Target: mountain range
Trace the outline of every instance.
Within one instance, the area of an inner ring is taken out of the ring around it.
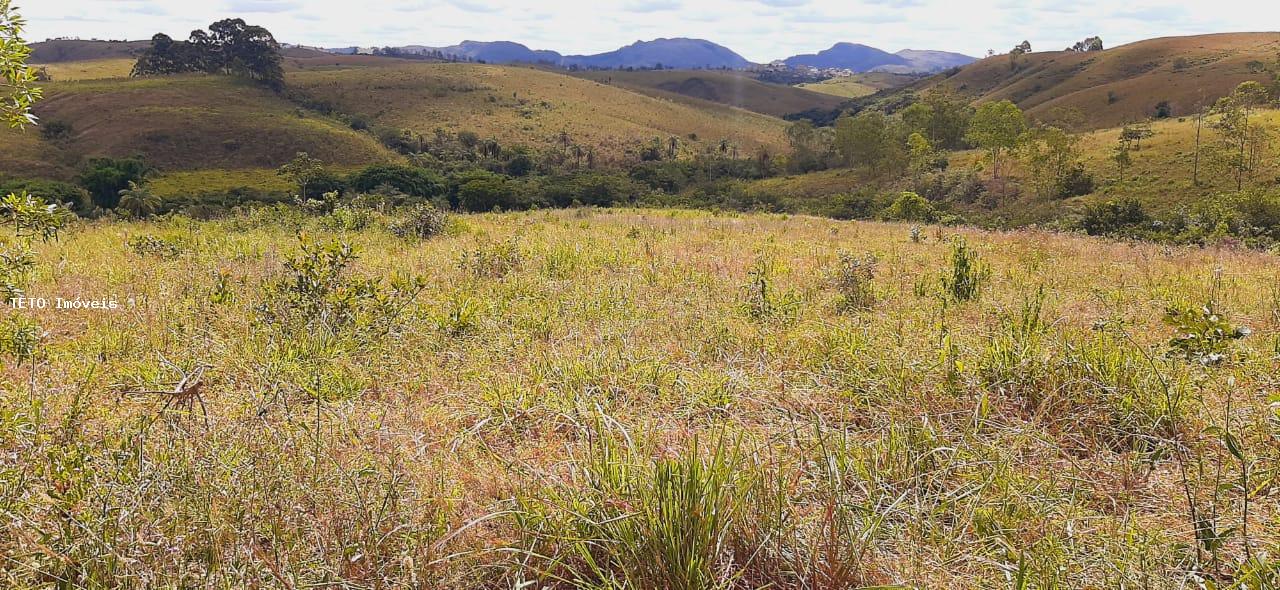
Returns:
[[[507,41],[484,42],[468,41],[445,47],[414,45],[392,48],[405,53],[428,54],[438,53],[446,56],[496,64],[519,63],[546,63],[564,67],[607,69],[664,67],[678,69],[745,69],[755,65],[731,49],[706,40],[683,38],[661,38],[649,41],[640,41],[613,51],[592,55],[563,55],[554,51],[531,49],[523,44]],[[974,62],[975,58],[952,52],[908,49],[895,53],[856,43],[837,43],[832,47],[814,54],[798,55],[780,61],[790,67],[807,66],[823,69],[848,69],[856,72],[879,71],[902,73],[930,73]],[[335,53],[354,53],[358,48],[330,49]]]

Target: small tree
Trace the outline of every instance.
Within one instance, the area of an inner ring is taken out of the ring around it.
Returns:
[[[156,213],[162,204],[162,200],[143,185],[130,181],[127,188],[120,191],[119,208],[128,213],[131,217],[140,218],[148,217]]]
[[[1037,128],[1027,132],[1021,141],[1019,152],[1028,171],[1029,180],[1041,197],[1064,196],[1070,177],[1082,173],[1080,161],[1079,138],[1059,128],[1050,126]]]
[[[26,45],[21,36],[25,21],[11,6],[11,0],[0,0],[0,121],[14,128],[21,128],[29,124],[35,124],[37,119],[30,111],[32,106],[41,96],[41,90],[31,84],[36,81],[36,71],[25,64],[32,50]]]
[[[1269,92],[1263,85],[1255,81],[1248,81],[1241,84],[1229,95],[1220,99],[1214,107],[1214,112],[1220,116],[1212,126],[1223,135],[1215,152],[1217,161],[1231,172],[1236,181],[1236,190],[1242,190],[1245,177],[1251,175],[1261,158],[1266,146],[1267,135],[1264,129],[1252,123],[1252,116],[1255,110],[1269,102]]]
[[[985,151],[992,166],[993,179],[1000,178],[1000,166],[1005,155],[1016,148],[1027,127],[1023,112],[1009,100],[986,103],[979,107],[971,122],[967,136],[969,140]]]
[[[1132,163],[1131,150],[1130,144],[1123,141],[1113,148],[1113,152],[1111,158],[1117,165],[1122,179],[1125,171]]]
[[[1121,141],[1132,143],[1133,151],[1141,151],[1141,141],[1154,136],[1154,132],[1149,122],[1144,121],[1136,123],[1128,123],[1123,126],[1121,133]]]
[[[885,209],[882,215],[886,220],[898,221],[931,222],[937,220],[937,212],[929,201],[916,193],[907,191],[900,194],[890,206]]]
[[[299,186],[299,197],[305,201],[308,197],[308,189],[314,181],[325,173],[322,161],[311,157],[305,152],[299,152],[292,160],[279,168],[277,173]]]

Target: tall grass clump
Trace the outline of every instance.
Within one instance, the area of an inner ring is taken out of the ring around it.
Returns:
[[[1017,314],[1003,314],[999,317],[997,328],[988,340],[979,363],[979,369],[988,386],[1000,389],[1009,388],[1037,397],[1040,392],[1039,386],[1047,368],[1048,354],[1045,349],[1048,327],[1043,314],[1045,292],[1042,285],[1033,295],[1025,298]],[[1032,405],[1037,404],[1039,400],[1031,399]]]
[[[781,291],[775,281],[776,264],[769,256],[760,255],[748,272],[748,283],[743,288],[743,296],[742,307],[747,315],[757,321],[772,319],[790,319],[798,311],[801,301],[799,296],[792,290]]]
[[[955,301],[960,302],[973,300],[978,298],[983,284],[990,275],[990,269],[982,260],[979,254],[969,246],[963,237],[956,237],[952,243],[950,255],[950,269],[942,278],[942,284],[944,292]]]
[[[733,587],[742,566],[732,562],[729,538],[740,509],[736,486],[743,459],[729,442],[721,441],[705,455],[697,443],[673,457],[646,460],[611,438],[597,437],[580,474],[577,489],[553,507],[543,506],[541,501],[527,503],[517,520],[530,546],[526,561],[538,578],[563,581],[576,588],[667,588],[675,590],[707,590]]]

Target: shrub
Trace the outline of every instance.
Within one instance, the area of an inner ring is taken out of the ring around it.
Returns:
[[[340,241],[316,242],[300,234],[300,251],[284,262],[285,274],[263,285],[264,303],[256,308],[261,322],[290,334],[313,336],[320,330],[335,334],[345,330],[386,327],[425,286],[423,279],[397,275],[386,283],[379,279],[348,276],[348,268],[356,259],[355,251],[349,244]]]
[[[163,259],[174,259],[182,254],[185,248],[178,240],[151,235],[140,235],[130,238],[127,242],[127,247],[140,256],[153,256]]]
[[[414,167],[395,165],[377,164],[365,168],[351,175],[346,183],[354,190],[361,192],[369,192],[381,186],[390,186],[403,193],[415,197],[430,198],[442,195],[446,192],[446,184],[438,174],[426,169]]]
[[[653,190],[660,190],[670,193],[676,193],[689,186],[697,175],[697,167],[695,162],[687,161],[678,161],[646,162],[633,166],[629,171],[629,176],[632,180],[642,184]]]
[[[644,190],[641,186],[626,176],[596,172],[585,172],[575,175],[544,178],[537,188],[542,200],[555,207],[568,207],[576,204],[581,205],[608,206],[620,203],[633,203]]]
[[[430,204],[420,204],[413,207],[402,217],[389,226],[390,232],[399,237],[409,239],[426,239],[444,232],[448,225],[448,213]]]
[[[1151,219],[1139,201],[1130,197],[1098,204],[1091,204],[1086,207],[1080,223],[1081,228],[1091,235],[1110,235],[1119,233],[1124,230],[1130,230],[1135,229],[1139,226],[1150,223]]]
[[[459,262],[459,267],[477,277],[501,278],[523,266],[524,259],[517,241],[513,239],[504,243],[485,244],[472,251],[464,251]]]
[[[70,138],[73,133],[73,128],[71,124],[63,121],[46,121],[40,126],[41,136],[46,140],[55,142],[64,140]]]
[[[1203,306],[1172,306],[1166,309],[1165,322],[1176,329],[1176,334],[1169,342],[1171,352],[1176,356],[1207,365],[1215,365],[1225,360],[1231,344],[1248,336],[1251,332],[1247,327],[1232,325],[1224,313],[1211,304]]]
[[[882,212],[882,217],[887,220],[896,221],[906,221],[929,222],[937,220],[938,213],[930,202],[916,193],[910,191],[901,193],[895,201]]]
[[[873,189],[868,188],[852,193],[842,193],[831,196],[821,204],[817,212],[821,215],[838,219],[868,219],[874,217],[876,213],[885,208],[884,201]]]
[[[503,169],[506,174],[515,177],[521,177],[530,174],[535,168],[535,164],[531,156],[527,153],[522,151],[516,153],[504,164]]]
[[[761,321],[774,318],[791,319],[799,309],[801,301],[799,296],[791,290],[779,292],[773,280],[774,264],[768,257],[760,256],[748,273],[749,282],[744,287],[744,300],[741,306],[748,316],[755,320]]]
[[[847,253],[841,253],[833,280],[836,290],[841,294],[836,307],[840,312],[868,309],[875,304],[876,297],[873,282],[875,275],[877,263],[875,256],[869,254],[858,256]]]
[[[357,231],[367,228],[372,224],[374,219],[373,212],[366,208],[346,206],[338,206],[323,219],[322,223],[326,228],[342,231]]]
[[[491,175],[472,179],[459,186],[457,195],[459,207],[464,210],[475,212],[491,211],[495,209],[511,210],[525,208],[528,204],[519,193],[519,187],[512,182],[508,177],[501,175]]]
[[[1054,195],[1058,198],[1062,199],[1089,194],[1093,192],[1095,187],[1093,176],[1084,170],[1083,166],[1077,165],[1067,171],[1064,176],[1057,181],[1054,190]]]
[[[989,275],[989,268],[982,262],[978,253],[969,247],[963,238],[958,237],[953,241],[950,258],[951,270],[942,279],[943,290],[955,301],[967,301],[975,299],[979,296],[982,284]]]
[[[77,182],[88,191],[94,204],[104,209],[114,209],[119,205],[120,191],[127,189],[131,183],[141,183],[151,170],[142,159],[137,157],[116,159],[112,158],[92,158],[78,177]]]

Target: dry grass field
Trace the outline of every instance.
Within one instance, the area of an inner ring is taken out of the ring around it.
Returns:
[[[37,68],[43,68],[53,81],[97,80],[115,78],[128,78],[136,61],[132,58],[114,58],[91,60],[58,62],[46,64],[31,64]]]
[[[728,216],[680,211],[586,209],[456,217],[443,235],[417,242],[392,236],[382,213],[350,208],[315,216],[282,207],[216,221],[87,222],[41,244],[24,291],[31,297],[115,297],[119,310],[5,309],[5,323],[39,323],[38,339],[6,348],[0,386],[0,579],[5,587],[428,588],[1192,588],[1257,588],[1275,577],[1280,513],[1275,500],[1280,436],[1280,277],[1275,256],[1229,250],[1172,248],[1025,231],[1000,233],[764,215]],[[1226,332],[1185,320],[1207,304]],[[1182,323],[1165,324],[1167,307],[1184,311]],[[1236,325],[1253,332],[1235,341]]]
[[[451,133],[470,131],[506,144],[518,143],[543,148],[557,145],[562,132],[577,144],[594,147],[603,161],[619,158],[656,138],[680,137],[695,145],[712,144],[728,139],[748,154],[761,147],[779,153],[785,150],[784,120],[698,100],[696,107],[682,97],[679,101],[651,97],[618,87],[528,67],[463,64],[414,64],[400,67],[300,72],[289,75],[289,87],[342,112],[369,117],[380,124],[409,129],[430,137],[437,128]]]
[[[845,98],[855,98],[869,95],[881,90],[902,87],[918,80],[918,76],[913,75],[878,72],[858,73],[851,77],[833,78],[817,83],[802,84],[798,87],[816,92],[834,95]]]

